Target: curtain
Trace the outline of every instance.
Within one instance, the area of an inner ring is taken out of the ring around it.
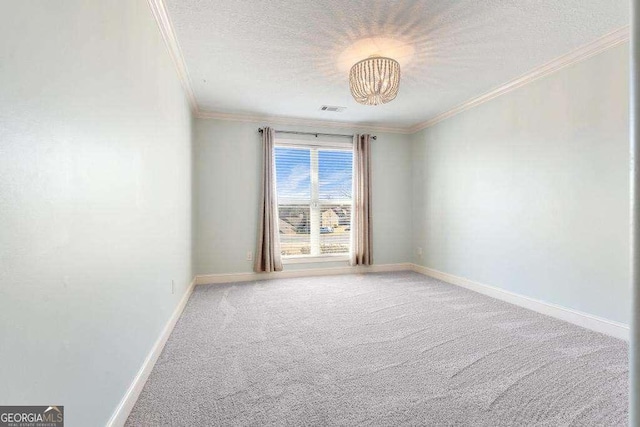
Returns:
[[[370,135],[366,134],[355,134],[354,139],[353,168],[353,205],[351,244],[352,249],[350,260],[351,265],[369,265],[373,264],[372,251],[371,197],[370,180],[370,165],[371,161],[370,140]]]
[[[280,271],[283,269],[280,250],[278,221],[277,200],[275,188],[274,146],[275,132],[272,128],[266,127],[262,133],[262,142],[263,158],[261,190],[259,207],[260,211],[258,242],[255,260],[254,269],[257,272],[265,272]]]

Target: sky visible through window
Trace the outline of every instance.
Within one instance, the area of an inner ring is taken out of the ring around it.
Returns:
[[[311,169],[310,164],[311,157],[309,149],[281,147],[275,147],[277,194],[280,202],[309,200],[311,196]],[[318,163],[319,195],[321,200],[343,200],[351,198],[352,188],[352,152],[336,150],[319,150]]]

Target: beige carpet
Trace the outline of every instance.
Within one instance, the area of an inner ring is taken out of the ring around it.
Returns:
[[[197,287],[154,369],[126,425],[135,426],[324,425],[537,426],[621,426],[627,424],[628,376],[626,343],[411,272],[290,279]]]

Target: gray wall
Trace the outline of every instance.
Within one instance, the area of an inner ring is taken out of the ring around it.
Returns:
[[[0,379],[0,404],[65,404],[68,426],[104,426],[130,384],[192,279],[191,256],[191,116],[174,69],[148,5],[144,0],[113,2],[61,1],[0,1]],[[171,294],[171,279],[176,285]]]
[[[261,162],[260,138],[257,130],[260,124],[204,119],[196,119],[194,132],[195,148],[195,190],[196,198],[194,255],[196,274],[242,273],[252,271],[252,262],[246,261],[246,251],[255,251],[258,220],[258,208]],[[374,248],[374,260],[377,265],[410,261],[411,205],[410,137],[406,135],[371,132],[378,136],[378,140],[372,142],[372,189]],[[345,266],[347,262],[337,263],[300,264],[286,265],[286,269]],[[323,131],[336,133],[335,129],[310,129],[274,126],[278,129]],[[354,130],[344,129],[337,133],[349,133]]]
[[[624,323],[629,323],[629,192],[628,115],[628,47],[625,43],[444,121],[413,136],[413,259],[421,265],[521,294]],[[421,246],[425,253],[420,258],[414,251]]]

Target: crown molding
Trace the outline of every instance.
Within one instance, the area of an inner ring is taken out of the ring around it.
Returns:
[[[177,39],[163,0],[147,0],[176,69],[180,81],[193,113],[196,118],[247,122],[251,122],[313,127],[361,129],[371,131],[407,134],[412,134],[436,124],[453,116],[482,104],[495,98],[555,72],[563,68],[581,61],[630,40],[630,29],[628,25],[608,33],[596,40],[540,66],[521,76],[491,90],[479,96],[472,98],[445,112],[411,126],[384,126],[380,125],[332,121],[252,114],[239,114],[209,111],[202,111],[199,107],[191,83],[188,71]]]
[[[329,121],[314,119],[307,119],[279,116],[239,114],[205,111],[200,110],[196,115],[197,118],[260,123],[279,124],[291,126],[301,126],[349,129],[361,129],[369,131],[407,134],[411,133],[409,127],[380,126],[380,125],[333,121]]]
[[[192,111],[196,115],[200,112],[191,83],[189,75],[180,46],[177,39],[163,0],[147,0],[173,63],[176,69],[180,81]]]
[[[605,35],[594,41],[538,67],[527,73],[477,97],[471,99],[447,111],[425,121],[408,128],[410,134],[432,126],[444,120],[495,98],[560,70],[565,67],[577,63],[629,40],[630,36],[630,26],[625,26]]]

